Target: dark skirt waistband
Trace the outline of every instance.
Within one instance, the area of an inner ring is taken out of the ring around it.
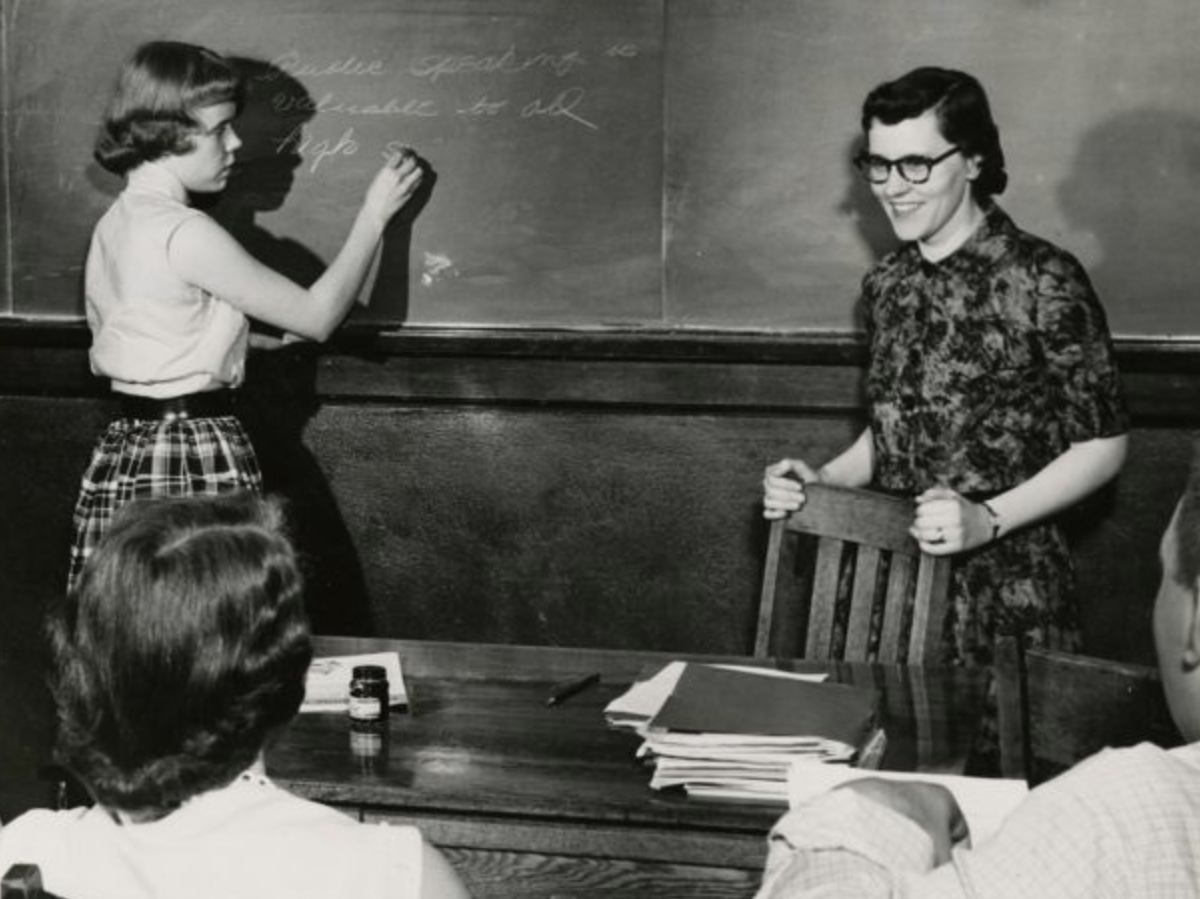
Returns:
[[[234,414],[235,404],[234,390],[220,389],[161,399],[129,395],[121,395],[121,414],[125,419],[148,421],[169,421],[228,416]]]

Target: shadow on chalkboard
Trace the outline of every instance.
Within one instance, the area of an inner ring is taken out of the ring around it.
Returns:
[[[413,222],[428,203],[437,180],[437,173],[426,159],[420,158],[420,164],[423,169],[423,179],[415,194],[393,218],[385,230],[383,246],[367,308],[375,310],[386,310],[386,319],[393,327],[409,318],[410,266]],[[356,317],[367,317],[361,313]]]
[[[1195,260],[1200,234],[1200,118],[1174,110],[1155,107],[1127,110],[1094,126],[1083,135],[1066,179],[1058,185],[1057,196],[1071,229],[1094,236],[1100,256],[1088,269],[1104,304],[1110,309],[1122,307],[1123,320],[1134,320],[1136,332],[1177,336],[1179,316],[1170,311],[1191,304],[1196,271]]]
[[[304,442],[305,428],[321,406],[317,398],[318,348],[304,343],[251,354],[239,413],[250,434],[263,469],[265,490],[286,497],[290,530],[305,567],[308,609],[314,630],[323,633],[366,635],[374,633],[366,585],[357,551],[324,471]],[[258,223],[257,216],[280,209],[292,188],[295,171],[302,162],[300,154],[285,150],[287,135],[310,119],[311,99],[301,84],[274,66],[257,60],[238,58],[233,60],[247,77],[247,100],[236,127],[243,144],[227,189],[206,208],[259,262],[308,287],[324,270],[326,263],[299,241],[273,234]],[[280,100],[282,108],[299,111],[282,114],[276,111]]]
[[[898,241],[893,230],[872,191],[855,167],[852,160],[863,147],[862,137],[857,137],[849,142],[843,154],[846,167],[845,181],[847,189],[838,207],[838,213],[851,218],[861,243],[867,247],[872,261],[877,261],[898,246]],[[854,317],[855,327],[861,328],[863,323],[863,311],[860,297],[855,306]]]

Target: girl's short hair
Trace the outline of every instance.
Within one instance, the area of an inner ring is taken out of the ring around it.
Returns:
[[[282,529],[282,509],[276,502],[248,492],[216,496],[135,501],[123,510],[86,565],[76,589],[51,613],[49,628],[56,675],[52,685],[58,713],[57,761],[77,776],[100,804],[145,818],[163,817],[193,795],[227,784],[252,764],[272,733],[291,720],[301,705],[312,648],[296,554]]]
[[[867,95],[862,108],[861,124],[864,136],[868,133],[873,121],[891,126],[934,109],[942,136],[961,149],[964,157],[978,157],[981,161],[981,171],[970,187],[977,201],[984,202],[1004,191],[1008,180],[998,127],[993,119],[986,93],[977,79],[963,72],[935,67],[920,67],[894,80],[878,86]]]
[[[244,100],[245,89],[243,76],[230,61],[203,47],[180,42],[156,41],[140,46],[123,67],[94,148],[95,159],[106,169],[117,174],[123,174],[144,162],[190,151],[197,124],[194,114],[200,108],[224,102],[233,102],[240,113]]]

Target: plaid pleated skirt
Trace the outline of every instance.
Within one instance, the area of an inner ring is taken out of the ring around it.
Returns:
[[[84,476],[74,514],[74,532],[67,587],[73,589],[85,563],[120,508],[135,498],[218,494],[243,490],[262,491],[262,479],[257,457],[247,434],[236,416],[224,415],[215,417],[181,418],[170,420],[148,420],[121,418],[114,420],[100,437]]]

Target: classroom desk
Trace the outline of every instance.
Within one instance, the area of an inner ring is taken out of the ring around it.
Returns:
[[[342,713],[302,714],[267,754],[268,771],[277,782],[301,795],[345,810],[363,820],[414,823],[444,851],[480,899],[520,896],[529,899],[580,897],[750,897],[757,888],[765,855],[765,834],[783,809],[778,805],[701,801],[649,789],[650,772],[635,760],[636,735],[607,728],[601,709],[637,677],[670,660],[729,661],[734,658],[688,654],[322,637],[316,640],[318,656],[397,649],[412,702],[408,713],[393,713],[381,748],[363,751]],[[884,726],[889,738],[885,769],[961,771],[981,706],[986,678],[977,672],[839,663],[821,665],[804,661],[755,660],[760,664],[792,670],[829,670],[837,681],[877,685],[884,693]],[[602,682],[556,708],[544,706],[550,685],[594,671],[602,674]]]

